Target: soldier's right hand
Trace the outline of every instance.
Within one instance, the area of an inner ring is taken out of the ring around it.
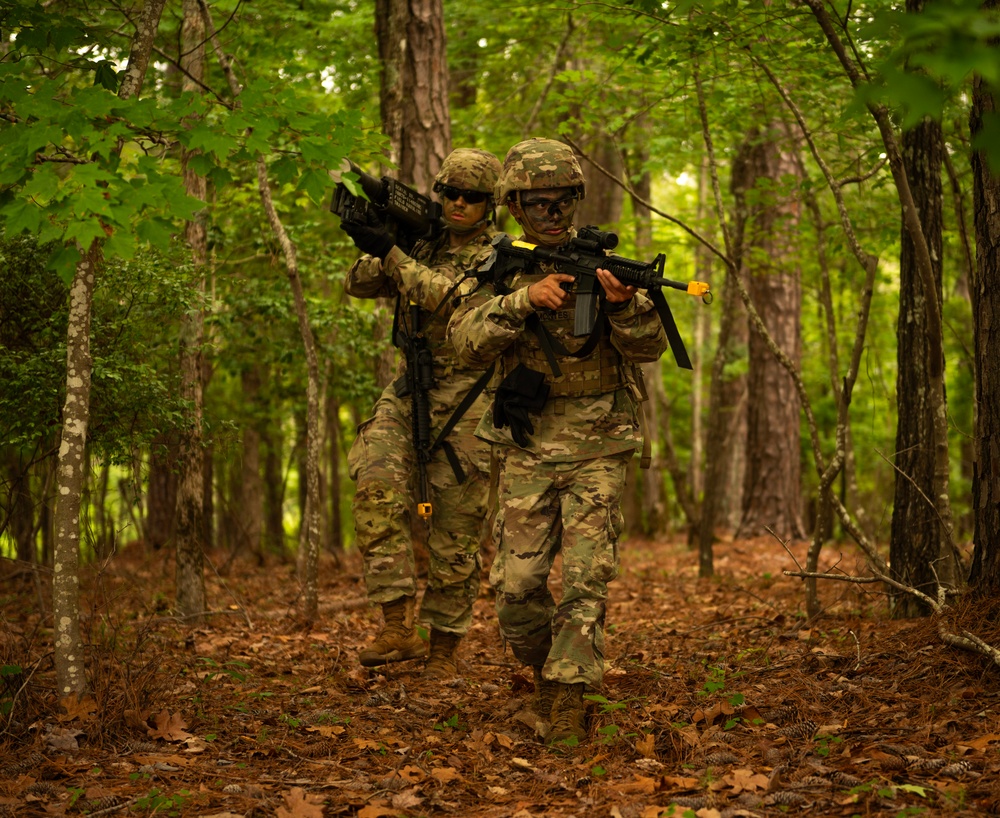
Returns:
[[[572,282],[576,279],[570,275],[562,273],[553,273],[548,275],[543,279],[530,285],[528,289],[528,296],[532,306],[538,309],[545,309],[556,310],[562,308],[570,298],[570,293],[561,285]]]

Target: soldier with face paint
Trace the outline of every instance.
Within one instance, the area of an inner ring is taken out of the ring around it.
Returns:
[[[637,406],[642,392],[638,363],[657,360],[667,347],[667,339],[651,300],[604,270],[596,271],[603,288],[595,334],[585,340],[574,337],[574,278],[529,260],[508,279],[481,285],[463,298],[449,322],[448,333],[465,365],[483,368],[496,361],[495,396],[476,432],[492,444],[498,505],[492,531],[497,550],[490,575],[502,637],[520,661],[534,669],[536,714],[551,721],[547,744],[583,742],[587,736],[583,694],[602,685],[607,590],[619,570],[618,537],[622,527],[620,507],[627,463],[641,443]],[[563,143],[545,139],[530,139],[509,149],[496,189],[497,204],[506,204],[523,231],[522,242],[559,248],[575,235],[573,223],[576,206],[585,193],[584,177],[573,151]],[[562,555],[562,597],[556,602],[547,584],[556,554]]]
[[[474,436],[475,425],[486,407],[482,395],[467,410],[459,407],[483,371],[459,362],[444,335],[452,301],[443,302],[453,285],[495,236],[493,190],[501,166],[496,157],[486,151],[459,148],[446,157],[433,185],[442,203],[444,230],[438,239],[418,242],[407,256],[380,224],[341,224],[365,255],[352,266],[345,283],[346,293],[361,298],[396,297],[396,329],[410,321],[405,331],[420,332],[434,362],[429,412],[432,437],[442,442],[425,468],[432,510],[428,543],[429,575],[418,618],[430,629],[430,651],[415,629],[417,586],[410,518],[417,502],[414,478],[417,468],[411,399],[404,392],[406,362],[402,360],[396,381],[384,390],[370,419],[360,426],[349,456],[350,473],[357,485],[353,506],[357,545],[363,557],[368,598],[381,606],[385,626],[373,642],[360,653],[360,664],[370,667],[428,657],[421,676],[427,679],[446,679],[457,674],[457,647],[470,625],[480,578],[480,545],[488,491],[489,447]]]

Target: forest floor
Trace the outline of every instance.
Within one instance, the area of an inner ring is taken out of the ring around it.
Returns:
[[[787,549],[771,539],[718,543],[713,580],[697,578],[697,555],[679,543],[632,541],[623,543],[623,575],[611,585],[605,686],[591,703],[590,742],[561,752],[545,747],[538,735],[545,727],[528,710],[532,677],[499,643],[489,591],[484,584],[473,629],[461,645],[461,678],[449,684],[423,682],[419,663],[396,664],[387,675],[360,669],[356,654],[377,632],[381,617],[367,605],[356,555],[321,563],[321,618],[309,629],[297,622],[294,565],[235,562],[209,580],[210,618],[193,628],[166,614],[173,592],[171,560],[136,547],[85,573],[82,589],[91,693],[81,701],[56,701],[50,619],[37,615],[46,584],[8,561],[0,572],[0,713],[0,816],[111,815],[244,816],[290,818],[461,816],[517,818],[822,815],[841,816],[1000,815],[1000,671],[985,658],[944,646],[933,620],[892,621],[879,586],[821,581],[822,616],[806,621],[803,582],[782,575],[804,561],[805,543]],[[967,608],[957,612],[958,625],[1000,645],[996,617]],[[825,550],[821,568],[863,574],[852,548]]]

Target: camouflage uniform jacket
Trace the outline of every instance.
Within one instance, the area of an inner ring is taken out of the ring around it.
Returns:
[[[637,416],[641,389],[634,364],[656,361],[669,345],[658,314],[649,298],[639,292],[619,310],[607,314],[610,333],[586,359],[557,356],[563,374],[556,378],[548,367],[537,336],[525,323],[534,312],[546,328],[569,351],[579,350],[585,340],[572,336],[575,298],[570,300],[562,311],[536,311],[528,299],[528,286],[554,270],[545,265],[533,265],[533,269],[516,272],[507,283],[509,294],[500,294],[488,283],[464,297],[449,321],[448,332],[460,359],[468,366],[482,370],[495,360],[500,363],[492,385],[496,386],[519,362],[544,373],[552,393],[540,414],[531,414],[533,429],[527,449],[549,462],[574,462],[636,450],[643,444]],[[507,428],[495,428],[491,403],[477,429],[476,435],[491,442],[519,448]],[[597,385],[582,390],[564,382],[585,377],[579,370],[582,361],[587,362],[591,371],[600,370]]]
[[[399,307],[409,318],[408,305],[413,302],[421,307],[421,323],[433,357],[436,386],[431,395],[435,426],[445,421],[484,370],[467,366],[458,360],[452,345],[445,340],[445,332],[452,305],[442,305],[435,316],[427,323],[431,315],[452,288],[474,264],[474,260],[487,251],[496,232],[492,226],[467,244],[457,249],[449,248],[447,231],[434,241],[421,241],[414,246],[411,257],[395,246],[384,261],[367,255],[357,260],[348,272],[345,282],[345,293],[358,298],[400,297]],[[404,417],[409,417],[411,408],[409,399],[395,399],[394,389],[391,384],[382,395],[393,400]],[[482,397],[470,408],[466,416],[472,419],[482,413]],[[397,367],[397,378],[405,375],[406,361],[401,357]]]

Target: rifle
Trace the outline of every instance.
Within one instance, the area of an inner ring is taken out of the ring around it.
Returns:
[[[426,467],[432,459],[433,449],[431,438],[430,398],[429,393],[434,386],[433,359],[426,338],[420,328],[420,306],[411,302],[409,328],[396,334],[396,346],[404,352],[406,360],[405,380],[396,393],[399,398],[409,395],[411,402],[412,441],[417,460],[417,514],[422,518],[429,518],[433,512]]]
[[[599,268],[606,269],[624,284],[646,290],[657,310],[677,362],[683,368],[692,368],[663,292],[662,287],[677,289],[702,298],[705,303],[711,303],[712,295],[709,284],[697,281],[683,282],[663,278],[665,255],[660,253],[652,262],[643,262],[605,252],[618,246],[618,236],[613,232],[600,230],[593,225],[579,229],[577,236],[561,247],[554,249],[515,240],[503,233],[493,240],[493,253],[476,273],[479,279],[501,282],[512,273],[525,267],[525,262],[548,262],[553,264],[558,272],[574,276],[577,280],[577,295],[575,307],[574,337],[589,335],[594,331],[597,318],[597,301],[601,287],[595,271]]]
[[[435,238],[441,230],[441,205],[391,177],[376,178],[364,172],[349,160],[345,160],[347,169],[334,174],[337,181],[329,209],[344,221],[366,224],[373,218],[382,224],[401,248],[408,252],[418,240]],[[358,177],[356,183],[343,177],[348,171]]]

